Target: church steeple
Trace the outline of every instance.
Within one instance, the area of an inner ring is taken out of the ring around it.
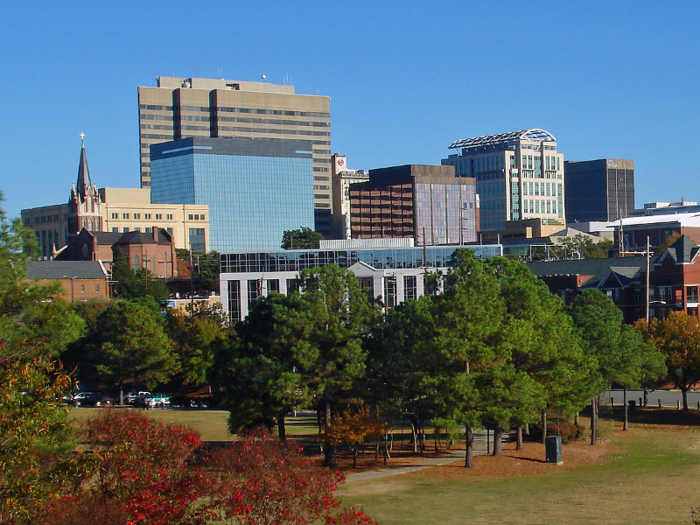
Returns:
[[[76,188],[79,196],[84,203],[88,192],[92,186],[90,178],[84,142],[84,138],[85,134],[81,132],[80,136],[81,138],[81,153]]]
[[[71,187],[71,195],[68,204],[68,226],[69,234],[77,234],[83,227],[90,231],[102,231],[102,216],[101,199],[97,187],[92,183],[90,178],[84,142],[84,133],[81,133],[81,153],[78,172],[77,183]]]

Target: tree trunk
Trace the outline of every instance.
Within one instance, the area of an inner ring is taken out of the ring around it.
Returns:
[[[474,462],[473,445],[474,439],[472,427],[468,426],[465,429],[465,450],[465,468],[474,468]]]
[[[594,397],[591,401],[591,440],[590,445],[596,445],[597,435],[598,411],[598,399]]]
[[[324,466],[329,468],[333,466],[333,449],[327,438],[324,449]],[[331,427],[331,409],[330,402],[326,400],[325,405],[325,419],[324,423],[326,432],[326,436],[328,437]]]
[[[688,389],[686,387],[685,389],[681,389],[682,394],[683,408],[684,412],[689,410],[687,396]]]
[[[390,455],[390,446],[387,437],[386,433],[384,437],[383,457],[383,461],[384,465],[387,465],[388,461],[388,460],[391,456]],[[392,444],[393,442],[393,433],[392,435]]]
[[[516,450],[523,450],[523,429],[522,425],[518,425],[517,429]]]
[[[497,422],[494,431],[494,438],[493,457],[502,457],[503,455],[502,444],[502,440],[503,428],[500,422]]]
[[[123,384],[123,379],[120,378],[119,383],[119,406],[123,406],[124,404]]]
[[[355,469],[357,465],[357,459],[359,451],[359,445],[354,445],[353,448],[353,469]]]
[[[576,426],[580,426],[580,414],[578,411],[575,415],[574,420],[574,422]]]
[[[624,431],[628,430],[629,412],[628,408],[627,391],[626,387],[623,387],[623,394],[624,414],[623,431]]]
[[[281,410],[278,416],[278,421],[277,419],[278,427],[278,432],[279,438],[282,442],[286,442],[286,438],[285,415],[285,411]]]
[[[543,445],[546,441],[547,433],[547,414],[546,410],[543,410],[541,414],[542,434],[542,441]]]
[[[417,454],[418,450],[418,426],[416,418],[412,418],[411,425],[411,429],[413,445],[414,451],[413,449],[414,454]]]

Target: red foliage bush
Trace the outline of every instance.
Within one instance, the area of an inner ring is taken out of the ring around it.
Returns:
[[[340,501],[332,495],[343,478],[339,472],[314,469],[293,445],[278,443],[259,433],[208,455],[201,448],[201,442],[194,432],[184,427],[163,424],[137,411],[106,411],[87,421],[81,435],[89,451],[83,457],[83,475],[77,478],[71,491],[46,503],[37,520],[46,525],[84,525],[89,522],[104,525],[201,525],[217,523],[240,524],[301,524],[322,523],[342,525],[374,524],[365,514],[352,510],[339,510]]]

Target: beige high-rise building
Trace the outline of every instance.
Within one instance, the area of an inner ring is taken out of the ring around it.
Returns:
[[[294,86],[218,79],[158,77],[156,87],[142,86],[138,87],[141,170],[141,187],[150,187],[150,145],[190,137],[246,138],[274,138],[308,140],[312,143],[316,229],[327,235],[331,230],[332,191],[331,174],[330,98],[326,96],[296,94]]]

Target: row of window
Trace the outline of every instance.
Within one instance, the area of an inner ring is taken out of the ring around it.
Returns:
[[[163,214],[159,213],[155,214],[147,213],[143,213],[143,220],[152,220],[152,215],[155,215],[155,220],[163,220]],[[131,220],[131,213],[121,213],[121,219],[126,220]],[[111,212],[111,219],[115,220],[119,220],[119,213],[115,212]],[[141,220],[141,213],[133,213],[133,220]],[[173,214],[165,214],[166,220],[172,221],[174,218]]]
[[[188,214],[188,220],[192,221],[195,220],[206,220],[206,215],[204,214]]]
[[[291,130],[287,129],[279,129],[271,128],[273,129],[255,128],[236,127],[228,126],[220,126],[217,128],[221,131],[237,132],[258,133],[285,134],[309,136],[326,136],[330,137],[330,132],[324,131]],[[209,128],[194,127],[197,129],[205,130]],[[183,126],[183,129],[190,129],[186,126]]]
[[[242,108],[219,106],[198,106],[182,105],[174,107],[170,106],[154,105],[140,104],[138,108],[142,110],[159,111],[176,111],[215,112],[229,112],[248,113],[291,116],[323,118],[330,118],[330,114],[325,112],[312,112],[268,109],[256,108]],[[141,118],[147,117],[145,114]]]
[[[127,228],[129,227],[123,227],[122,229],[122,233],[127,233],[131,231],[137,232],[141,232],[141,228],[139,227],[135,227],[132,229]],[[152,227],[145,227],[144,230],[145,233],[152,233],[153,229]],[[112,227],[112,233],[119,233],[119,228],[117,227]],[[166,228],[165,228],[167,232],[171,234],[173,233],[173,229],[170,227]]]
[[[530,213],[541,214],[539,213],[556,214],[557,212],[557,202],[553,200],[534,200],[524,199],[523,202],[524,206],[523,211],[525,213]]]
[[[553,196],[562,195],[562,184],[531,182],[523,182],[523,195],[546,196]]]

